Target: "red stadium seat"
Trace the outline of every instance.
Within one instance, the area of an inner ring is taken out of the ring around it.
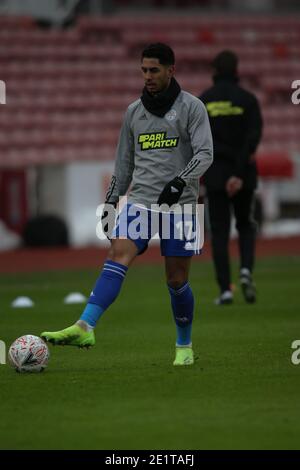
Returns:
[[[256,158],[257,162],[258,170],[259,175],[264,178],[281,179],[288,178],[292,178],[294,173],[294,169],[292,161],[287,153],[279,153],[274,152],[270,153],[262,153],[258,154]]]

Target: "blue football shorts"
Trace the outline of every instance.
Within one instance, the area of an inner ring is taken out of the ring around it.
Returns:
[[[154,211],[135,204],[126,204],[121,211],[116,220],[115,226],[112,233],[112,239],[117,238],[131,239],[138,248],[138,254],[142,254],[148,247],[149,241],[153,238],[160,238],[160,248],[162,256],[177,256],[188,257],[201,254],[201,243],[199,217],[197,213],[167,212]]]

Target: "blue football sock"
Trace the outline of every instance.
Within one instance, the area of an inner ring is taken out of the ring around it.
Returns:
[[[128,269],[128,267],[116,262],[109,260],[107,260],[104,265],[101,275],[98,279],[80,319],[86,322],[90,327],[95,327],[97,322],[106,309],[110,306],[119,294],[122,284]]]
[[[176,345],[181,346],[185,346],[191,344],[191,336],[193,316],[194,304],[194,300],[193,293],[187,281],[185,284],[178,289],[174,289],[168,286],[171,298],[171,302],[175,324],[176,322],[177,338]]]

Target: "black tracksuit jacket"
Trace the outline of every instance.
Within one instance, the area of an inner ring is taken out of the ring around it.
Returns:
[[[255,189],[257,182],[257,172],[254,154],[261,138],[262,130],[262,119],[259,105],[255,96],[239,86],[237,78],[233,77],[214,77],[214,85],[209,89],[203,92],[200,98],[206,106],[208,113],[212,132],[214,149],[214,159],[213,163],[204,175],[203,180],[208,191],[221,190],[225,188],[225,184],[229,177],[234,176],[242,178],[244,189]]]

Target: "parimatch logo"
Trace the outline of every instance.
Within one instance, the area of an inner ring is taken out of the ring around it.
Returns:
[[[173,137],[169,138],[166,136],[166,132],[157,132],[155,133],[144,133],[139,135],[138,142],[141,146],[141,150],[156,149],[173,148],[178,146],[179,137]]]
[[[4,342],[5,341],[0,340],[0,365],[2,364],[6,364],[6,346]]]
[[[0,104],[6,104],[6,86],[4,81],[0,80]]]
[[[233,106],[232,102],[230,101],[218,101],[214,102],[210,102],[205,105],[210,116],[210,117],[227,116],[239,115],[244,114],[244,108],[243,108],[239,106]]]

